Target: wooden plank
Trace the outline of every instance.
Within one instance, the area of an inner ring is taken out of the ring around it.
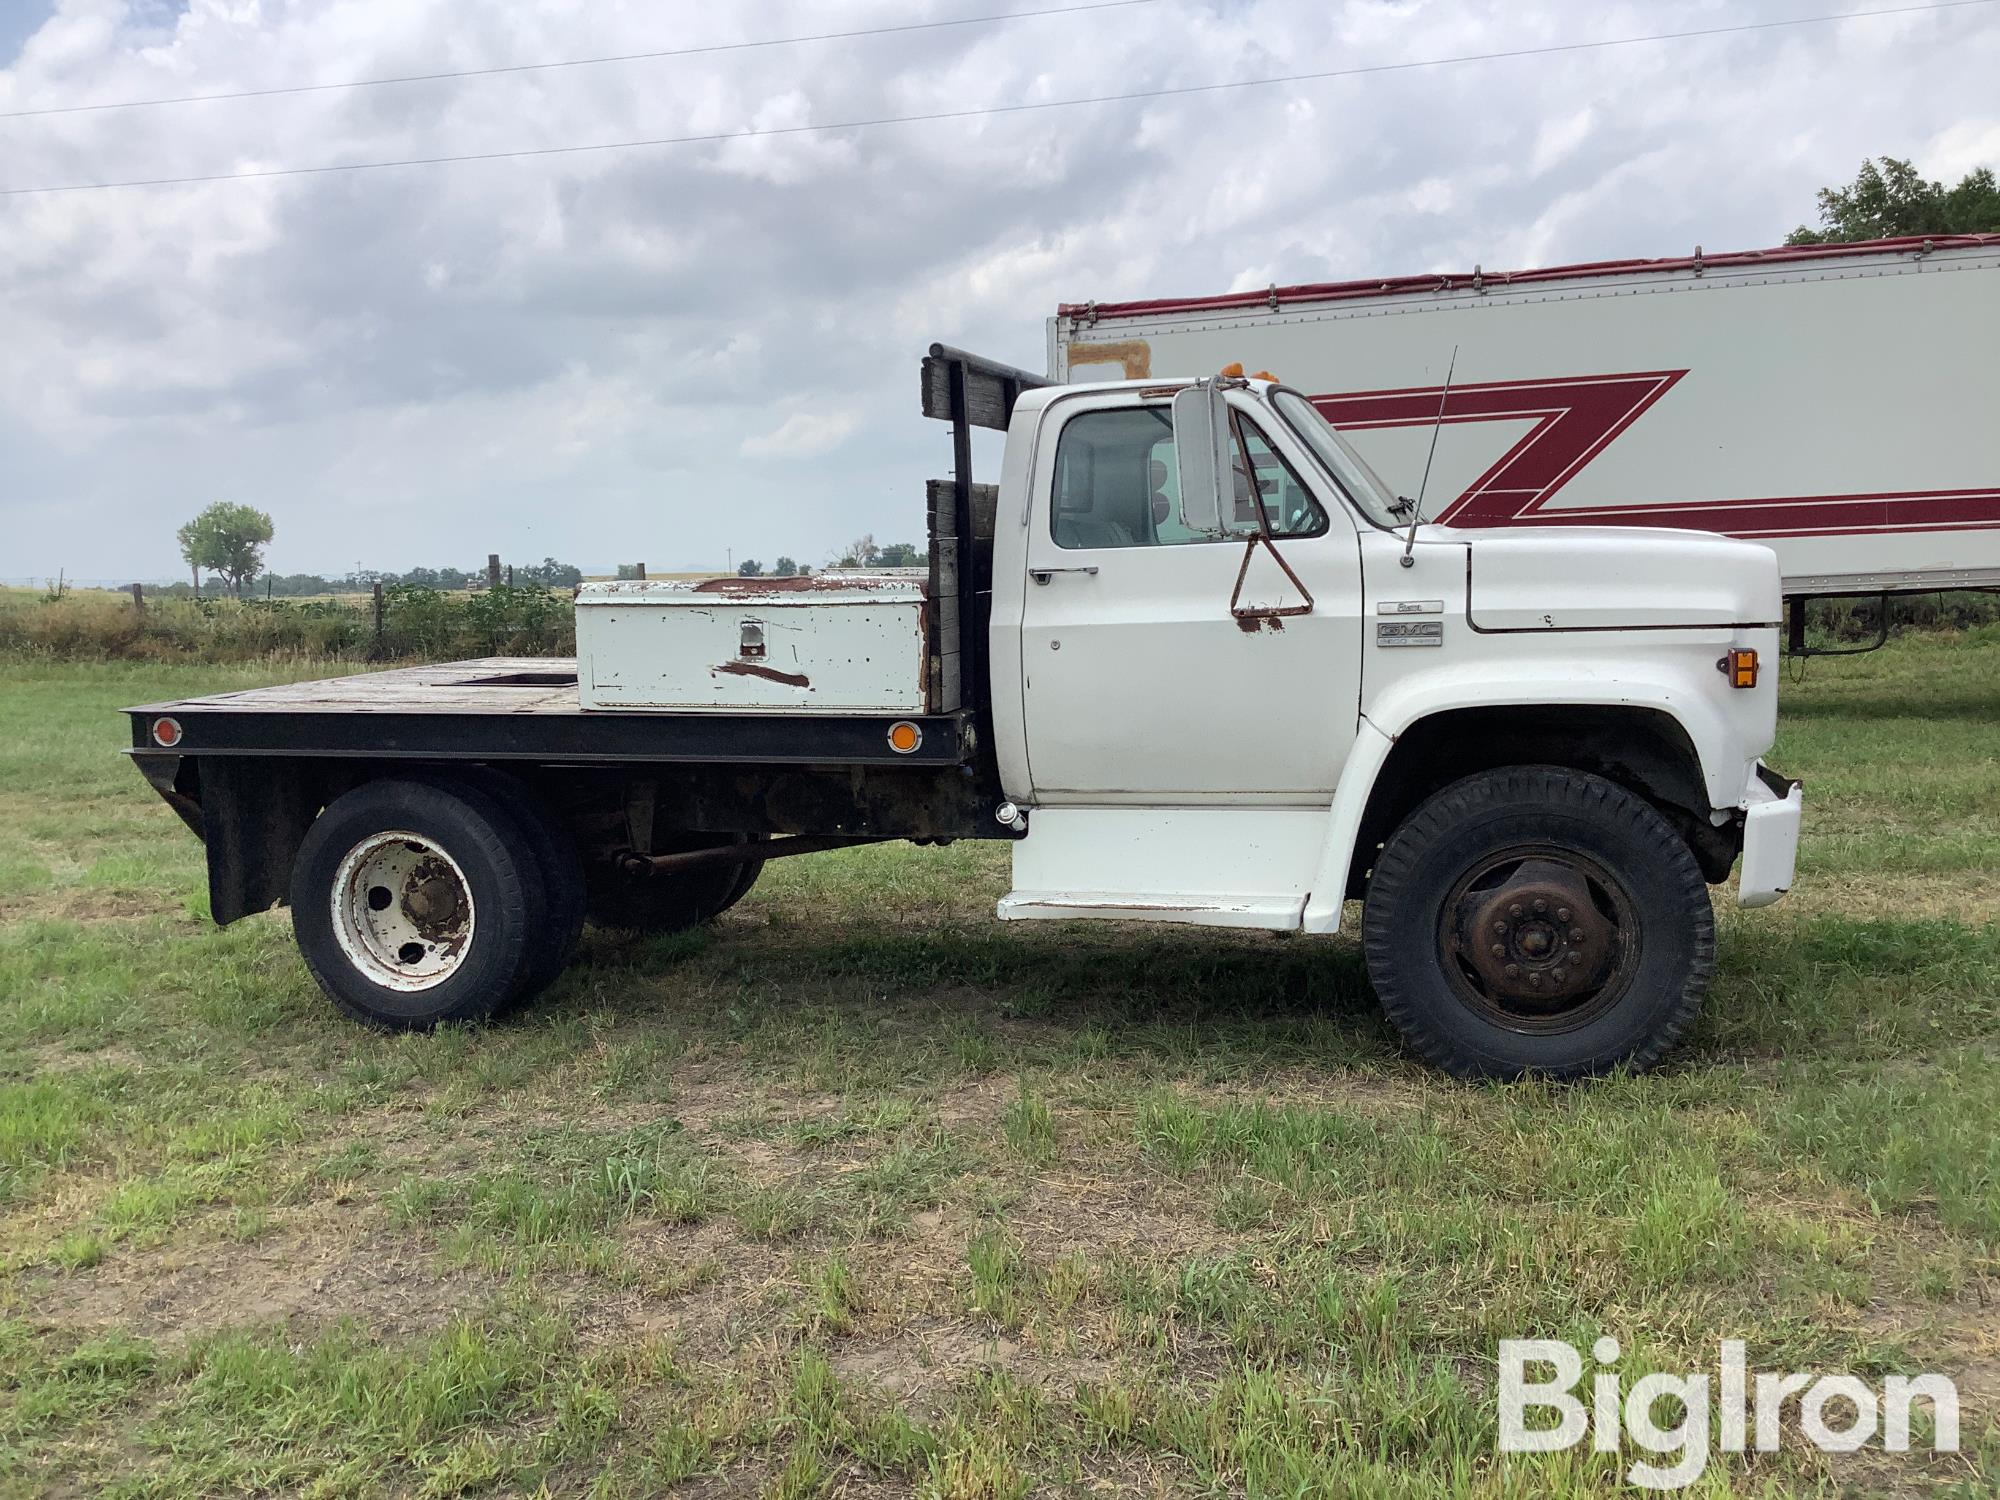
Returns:
[[[1012,415],[1013,404],[1021,392],[1051,384],[1044,377],[936,343],[922,363],[922,409],[925,416],[945,420],[953,420],[950,395],[950,371],[955,362],[965,370],[966,420],[973,425],[1004,431]]]

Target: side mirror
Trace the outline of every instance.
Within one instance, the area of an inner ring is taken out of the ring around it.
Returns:
[[[1221,532],[1221,484],[1229,465],[1230,441],[1227,407],[1222,388],[1214,381],[1204,380],[1177,393],[1172,404],[1172,421],[1177,461],[1179,502],[1182,524],[1197,533]]]

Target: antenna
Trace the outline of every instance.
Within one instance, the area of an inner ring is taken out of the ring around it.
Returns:
[[[1442,391],[1418,496],[1412,508],[1410,523],[1400,561],[1402,568],[1413,567],[1413,550],[1417,528],[1422,518],[1422,505],[1451,386],[1458,348],[1455,344]]]

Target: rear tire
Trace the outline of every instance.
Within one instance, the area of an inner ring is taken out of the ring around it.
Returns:
[[[626,932],[657,934],[684,931],[712,920],[741,900],[760,878],[763,860],[634,877],[615,866],[601,866],[590,872],[588,900],[590,921],[598,926]],[[671,848],[659,852],[680,852],[762,841],[763,835],[692,835],[670,841]]]
[[[476,766],[458,774],[501,805],[518,826],[540,870],[544,886],[545,920],[538,924],[531,969],[513,1003],[523,1003],[538,994],[562,974],[576,955],[586,918],[587,900],[584,870],[575,840],[530,785],[501,770]]]
[[[1714,928],[1706,884],[1685,841],[1648,802],[1600,777],[1553,767],[1516,767],[1475,775],[1449,786],[1418,807],[1387,840],[1369,882],[1362,938],[1369,972],[1385,1011],[1413,1049],[1455,1076],[1512,1079],[1527,1075],[1567,1078],[1653,1066],[1694,1021],[1714,967]]]
[[[541,867],[521,828],[497,801],[475,787],[401,778],[367,783],[336,799],[309,828],[294,863],[290,895],[296,941],[315,980],[338,1008],[355,1019],[386,1029],[425,1030],[443,1022],[482,1021],[527,989],[547,915]]]

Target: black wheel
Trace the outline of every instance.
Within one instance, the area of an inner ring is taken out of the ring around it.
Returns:
[[[545,901],[545,920],[537,924],[531,969],[515,999],[524,1002],[558,978],[575,956],[585,921],[587,904],[584,870],[575,840],[532,787],[506,772],[486,767],[473,767],[452,773],[501,804],[518,826],[541,871]]]
[[[427,1029],[441,1022],[482,1020],[520,993],[531,975],[547,908],[540,866],[520,826],[495,800],[476,787],[413,779],[371,781],[336,799],[309,828],[294,864],[290,894],[296,941],[315,980],[341,1010],[359,1020],[391,1029]]]
[[[590,871],[588,894],[589,919],[599,926],[632,932],[665,933],[690,929],[714,918],[741,900],[761,875],[761,860],[736,864],[719,864],[676,873],[631,876],[616,866],[602,864]],[[755,836],[737,835],[688,835],[665,841],[661,852],[682,852],[751,842]]]
[[[1598,776],[1551,767],[1516,767],[1471,776],[1440,791],[1409,816],[1386,842],[1369,883],[1362,939],[1370,975],[1387,1014],[1416,1052],[1459,1077],[1585,1076],[1623,1065],[1639,1070],[1652,1066],[1680,1039],[1698,1011],[1714,966],[1713,915],[1703,877],[1683,838],[1647,802]]]

